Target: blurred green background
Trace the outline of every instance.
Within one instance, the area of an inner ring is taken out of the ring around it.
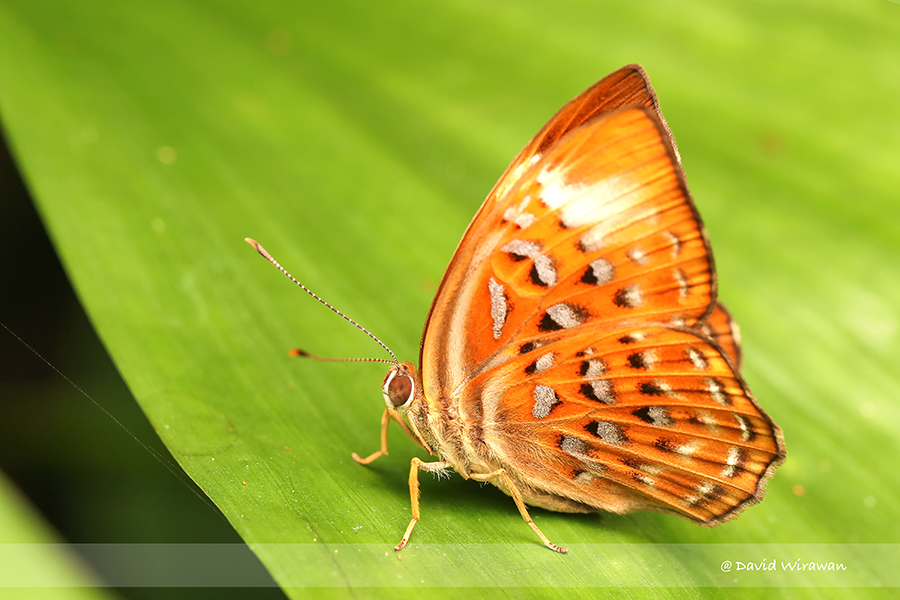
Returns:
[[[386,340],[402,358],[414,359],[428,305],[456,243],[487,192],[519,149],[563,103],[609,72],[632,61],[646,67],[678,143],[693,194],[710,232],[720,276],[721,296],[743,328],[746,378],[763,406],[785,431],[789,458],[770,484],[767,499],[732,523],[710,531],[675,518],[653,514],[569,516],[536,510],[535,519],[552,540],[565,544],[692,543],[872,544],[900,542],[898,374],[900,370],[900,168],[900,4],[880,0],[805,2],[328,2],[163,1],[143,4],[104,1],[0,1],[0,123],[12,156],[0,156],[0,319],[83,389],[145,444],[180,465],[219,509],[210,507],[183,473],[172,474],[126,432],[7,332],[0,329],[0,467],[11,480],[0,490],[15,508],[0,511],[0,541],[143,542],[247,542],[291,597],[305,597],[315,551],[329,558],[321,574],[335,596],[413,595],[388,586],[513,572],[521,549],[536,546],[531,572],[520,576],[540,594],[597,597],[614,591],[553,589],[549,572],[576,581],[586,560],[543,553],[505,495],[463,480],[423,481],[423,517],[405,559],[358,560],[330,554],[342,543],[392,548],[408,520],[407,469],[416,448],[392,429],[390,456],[365,469],[348,458],[378,448],[381,366],[302,363],[285,355],[292,345],[338,356],[380,355],[370,341],[294,289],[241,240],[254,236],[303,281]],[[658,589],[644,575],[658,556],[632,555],[623,574],[612,556],[593,556],[585,586],[614,581],[652,597],[729,596],[729,579],[716,580],[717,565],[675,573],[677,586]],[[742,596],[834,597],[890,594],[882,565],[861,564],[850,546],[834,546],[835,560],[847,561],[873,589],[848,591],[808,577],[795,590],[744,588]],[[468,590],[474,596],[507,596],[516,592],[489,587]],[[459,544],[444,563],[429,544]],[[126,588],[121,595],[149,598],[160,591]],[[479,543],[493,549],[487,562],[468,549]],[[431,587],[431,597],[453,594]]]

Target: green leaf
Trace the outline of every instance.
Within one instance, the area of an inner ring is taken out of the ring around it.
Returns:
[[[0,579],[3,583],[4,597],[19,599],[32,598],[101,599],[111,597],[104,592],[91,586],[96,585],[94,578],[69,548],[57,542],[53,533],[4,476],[0,475]]]
[[[174,2],[133,3],[9,0],[0,6],[0,115],[24,175],[76,290],[116,365],[162,440],[292,596],[303,597],[308,585],[343,586],[728,586],[734,578],[719,572],[721,544],[779,544],[788,561],[811,544],[825,544],[829,559],[854,566],[853,582],[893,586],[890,574],[851,544],[896,543],[900,524],[897,387],[900,235],[894,215],[900,178],[896,69],[900,6],[891,3],[651,2],[620,4],[477,2],[316,3]],[[574,548],[566,558],[542,549],[503,493],[459,479],[423,482],[423,517],[401,562],[392,551],[410,514],[406,480],[414,445],[392,429],[390,456],[362,468],[349,455],[377,450],[382,367],[304,362],[286,356],[291,346],[336,356],[382,356],[377,345],[298,291],[241,241],[251,235],[311,288],[380,336],[403,358],[413,359],[430,299],[464,228],[506,163],[558,107],[602,76],[628,62],[641,62],[654,80],[716,252],[722,298],[743,326],[747,379],[761,403],[785,431],[789,459],[772,480],[767,500],[726,526],[711,531],[661,514],[570,516],[535,510],[535,520],[551,540]],[[798,585],[812,598],[842,582],[810,576],[772,580],[757,572],[740,576],[739,585]],[[708,544],[699,561],[663,544]]]

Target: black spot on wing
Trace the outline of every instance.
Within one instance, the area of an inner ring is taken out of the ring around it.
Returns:
[[[538,326],[539,330],[544,331],[552,331],[559,330],[563,328],[563,326],[556,322],[549,314],[545,313],[542,318]]]
[[[548,284],[542,280],[538,271],[536,264],[533,264],[529,273],[531,282],[535,285],[542,287],[548,287]]]
[[[671,453],[675,451],[671,441],[665,438],[659,438],[654,441],[653,446],[657,449],[662,451]]]
[[[662,395],[666,392],[655,382],[652,381],[648,382],[642,382],[639,386],[639,390],[641,394],[652,396],[657,396]]]
[[[637,352],[628,356],[627,358],[629,365],[632,369],[640,369],[645,370],[649,368],[644,355],[642,352]]]

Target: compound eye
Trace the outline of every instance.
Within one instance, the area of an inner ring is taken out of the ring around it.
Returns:
[[[388,375],[384,383],[383,389],[383,393],[385,400],[389,407],[400,408],[404,407],[410,403],[414,395],[414,382],[412,378],[409,374],[393,369]]]

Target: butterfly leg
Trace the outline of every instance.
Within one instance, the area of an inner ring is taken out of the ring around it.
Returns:
[[[424,448],[421,442],[417,439],[403,419],[396,414],[391,412],[390,409],[385,409],[382,416],[381,423],[381,449],[362,459],[357,453],[352,453],[352,458],[357,462],[364,465],[368,465],[382,456],[388,455],[387,439],[388,427],[391,419],[396,421],[407,436],[411,438],[418,445]]]
[[[469,474],[470,478],[477,481],[488,481],[497,477],[502,477],[521,515],[526,522],[536,534],[545,546],[557,552],[564,554],[568,552],[567,549],[554,544],[544,535],[533,521],[521,496],[517,488],[505,469],[501,468],[493,472],[485,474]]]
[[[399,551],[405,547],[416,524],[420,517],[419,500],[420,493],[419,489],[418,474],[419,471],[438,472],[448,468],[449,464],[443,461],[426,463],[415,456],[411,461],[411,466],[409,479],[409,483],[411,503],[412,519],[408,526],[400,543],[395,547],[395,551]]]
[[[381,449],[362,459],[356,452],[352,453],[352,458],[357,462],[364,465],[367,465],[384,455],[388,455],[387,438],[388,428],[391,417],[388,409],[385,409],[382,416],[381,423]]]

